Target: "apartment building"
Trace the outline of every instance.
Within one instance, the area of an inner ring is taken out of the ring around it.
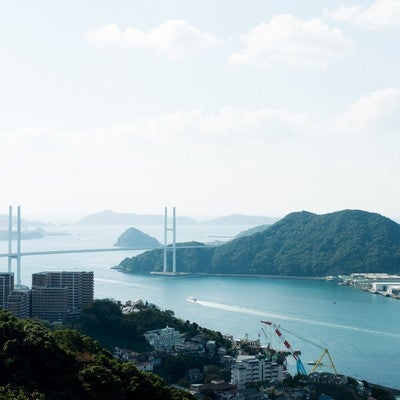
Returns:
[[[265,359],[265,357],[260,355],[256,356],[250,355],[239,355],[231,367],[231,383],[237,386],[238,389],[244,389],[247,383],[264,382],[268,382],[272,380],[282,381],[285,377],[287,373],[283,366]]]
[[[58,321],[62,322],[68,319],[76,317],[84,307],[90,304],[93,300],[94,289],[93,284],[93,272],[77,271],[64,271],[60,272],[46,272],[34,273],[32,276],[32,316],[47,320],[54,322]]]
[[[14,274],[12,273],[0,273],[0,308],[7,308],[7,305],[8,297],[14,289]]]
[[[18,289],[11,292],[8,297],[7,304],[6,308],[13,313],[16,317],[23,318],[27,318],[31,316],[31,290]]]
[[[166,328],[155,330],[145,332],[144,336],[150,344],[156,350],[166,352],[170,352],[175,351],[183,347],[184,341],[182,334],[171,327],[166,326]]]

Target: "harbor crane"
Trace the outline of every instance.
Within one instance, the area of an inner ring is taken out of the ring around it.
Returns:
[[[281,332],[279,328],[279,326],[272,322],[266,321],[262,321],[260,322],[271,326],[276,334],[285,346],[296,361],[296,363],[297,373],[303,375],[307,375],[307,372],[301,359],[299,355],[299,352],[293,350],[293,349],[290,344],[284,337]]]
[[[265,321],[260,322],[266,324],[273,328],[275,333],[280,339],[293,357],[296,361],[297,373],[304,375],[307,375],[307,372],[299,356],[299,353],[293,350],[290,344],[283,336],[281,332],[281,328],[273,322]],[[328,367],[331,367],[335,374],[338,374],[335,365],[331,356],[328,349],[321,346],[307,339],[302,338],[295,334],[285,329],[285,331],[296,337],[317,347],[323,350],[322,354],[316,362],[312,362],[313,367],[310,372],[311,373],[315,372],[318,367],[323,365],[322,361],[326,355],[329,359],[329,363]]]

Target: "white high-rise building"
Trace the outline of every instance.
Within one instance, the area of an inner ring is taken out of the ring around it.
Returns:
[[[231,370],[231,383],[236,385],[239,390],[245,388],[246,383],[264,382],[268,382],[274,379],[278,381],[283,381],[287,374],[286,369],[282,365],[266,360],[264,356],[258,355],[259,356],[245,355],[239,355],[236,360],[232,365]]]
[[[182,347],[184,340],[182,334],[178,331],[173,328],[167,326],[166,328],[155,330],[145,332],[144,336],[151,346],[153,346],[155,350],[167,352],[171,352],[176,350]]]

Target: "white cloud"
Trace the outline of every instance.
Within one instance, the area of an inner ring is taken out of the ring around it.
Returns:
[[[12,153],[18,149],[34,155],[52,154],[55,158],[73,152],[111,151],[143,145],[182,143],[187,144],[199,143],[207,145],[224,144],[233,145],[254,142],[275,143],[296,137],[317,137],[325,133],[329,136],[336,133],[379,132],[383,130],[394,130],[398,128],[400,111],[400,88],[388,88],[367,94],[348,106],[344,112],[335,116],[330,120],[319,121],[313,120],[305,113],[297,113],[284,108],[263,108],[248,110],[235,107],[226,107],[216,112],[201,110],[185,110],[156,115],[135,117],[130,123],[99,127],[78,131],[57,130],[48,128],[24,129],[13,134],[1,136],[3,152]]]
[[[244,110],[233,107],[227,107],[216,113],[199,110],[182,111],[151,117],[139,118],[128,128],[147,139],[158,140],[172,142],[176,141],[210,143],[234,143],[251,139],[255,139],[268,142],[278,141],[304,129],[310,124],[306,114],[292,113],[285,109],[262,108],[255,110]]]
[[[240,52],[232,54],[229,59],[229,64],[246,64],[261,68],[267,68],[279,65],[288,65],[294,67],[317,67],[322,68],[326,67],[329,60],[340,57],[352,43],[344,37],[340,29],[332,29],[319,19],[314,19],[303,21],[289,14],[274,16],[270,22],[257,25],[246,35],[241,38],[245,48]]]
[[[3,149],[7,148],[12,152],[14,148],[41,157],[49,152],[56,157],[75,152],[90,152],[116,150],[139,145],[152,145],[156,143],[199,143],[208,145],[219,144],[233,144],[254,140],[265,142],[277,142],[310,129],[311,123],[307,115],[300,113],[293,113],[286,109],[262,108],[254,110],[245,110],[233,107],[227,107],[217,112],[209,112],[202,110],[192,110],[142,117],[137,117],[129,124],[104,127],[96,127],[83,131],[70,131],[54,130],[47,128],[25,129],[2,138]]]
[[[215,35],[205,31],[202,31],[188,22],[181,20],[169,20],[159,26],[152,29],[147,33],[131,27],[122,30],[116,24],[112,24],[90,29],[87,33],[87,39],[89,43],[97,45],[108,46],[116,46],[157,51],[171,58],[187,59],[203,50],[206,50],[218,46],[220,42]]]
[[[200,110],[178,112],[164,115],[154,118],[142,120],[141,122],[146,124],[154,135],[160,137],[174,139],[202,142],[223,142],[229,143],[254,138],[267,142],[280,140],[309,125],[309,123],[307,115],[291,113],[285,109],[279,109],[263,108],[250,111],[232,107],[227,107],[216,113],[207,112]],[[154,128],[163,130],[156,133]]]
[[[155,209],[160,206],[160,201],[204,210],[229,206],[232,212],[242,207],[277,210],[359,207],[374,209],[383,200],[388,201],[399,194],[396,184],[399,178],[398,137],[397,133],[382,136],[380,128],[391,121],[398,125],[400,106],[400,89],[390,88],[365,95],[357,101],[329,128],[329,121],[323,121],[317,126],[304,114],[278,108],[262,108],[251,110],[227,107],[215,112],[192,110],[135,118],[128,124],[77,131],[49,129],[28,129],[1,136],[0,167],[13,173],[3,176],[8,198],[16,202],[30,192],[29,207],[39,210],[61,207],[67,209],[117,207],[132,211],[132,207],[145,210]],[[364,141],[364,129],[368,130],[369,137]]]
[[[387,88],[387,89],[375,91],[362,97],[347,109],[348,110],[338,117],[334,123],[334,128],[340,131],[348,131],[364,132],[379,129],[398,129],[399,124],[400,106],[400,89],[396,88]]]
[[[342,21],[350,23],[369,29],[376,29],[400,27],[400,0],[376,0],[368,7],[363,7],[359,5],[348,7],[343,6],[338,8],[330,13],[332,20],[337,21]]]

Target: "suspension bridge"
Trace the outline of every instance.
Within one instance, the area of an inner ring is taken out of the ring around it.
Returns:
[[[110,252],[119,252],[140,251],[153,250],[154,247],[150,248],[139,244],[132,247],[95,248],[85,249],[63,249],[59,250],[31,251],[23,252],[21,249],[21,207],[17,206],[17,221],[16,234],[17,249],[13,252],[13,213],[12,206],[9,206],[8,233],[8,253],[0,253],[0,258],[8,257],[8,272],[11,273],[13,260],[16,260],[17,267],[16,270],[16,282],[17,286],[21,286],[21,258],[24,256],[36,256],[62,254],[85,253]],[[182,246],[176,246],[176,210],[173,206],[172,227],[168,227],[168,210],[165,206],[164,213],[164,244],[159,248],[163,250],[163,273],[172,275],[177,274],[176,265],[176,249],[198,248],[213,247],[216,245],[208,245],[196,246],[192,245]],[[168,271],[167,256],[167,252],[172,252],[172,266],[171,271]],[[168,232],[172,231],[172,245],[168,245]]]

